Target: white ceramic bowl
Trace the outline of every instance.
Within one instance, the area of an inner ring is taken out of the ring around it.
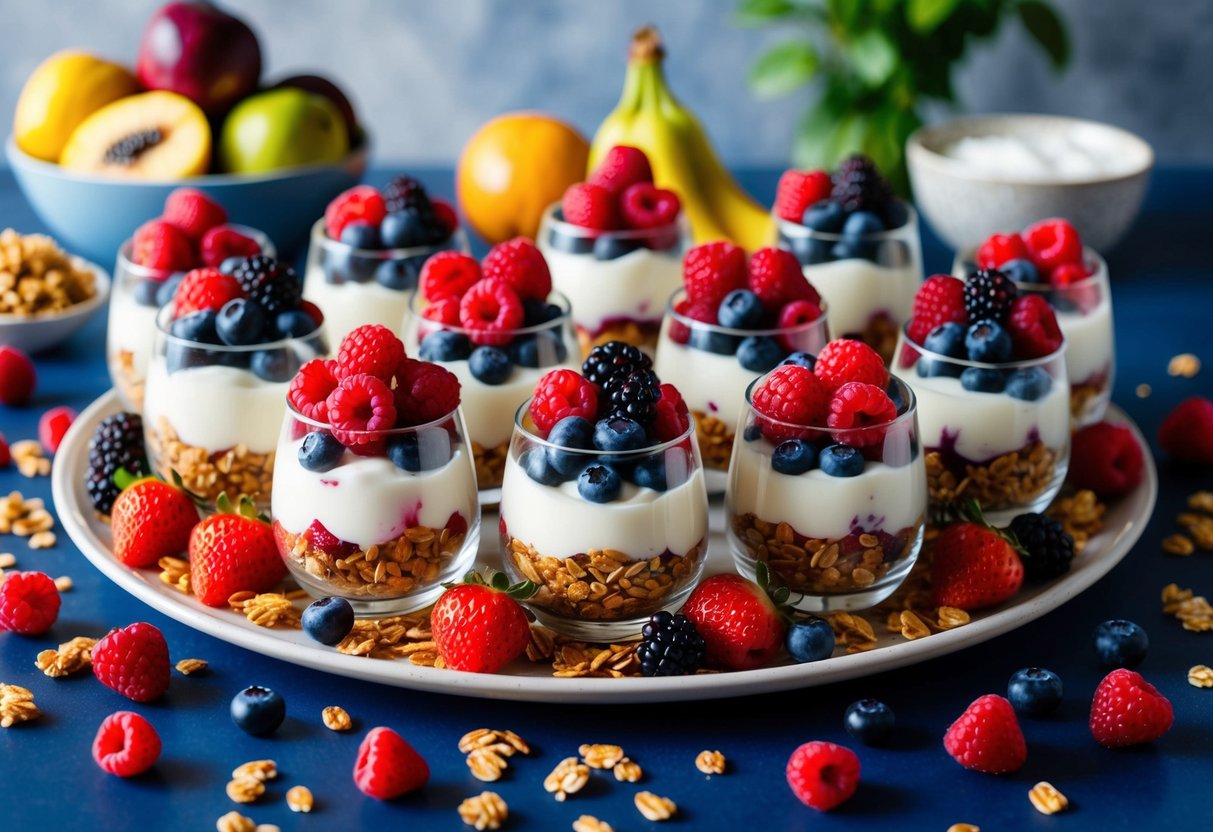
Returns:
[[[90,270],[94,276],[95,294],[90,298],[61,311],[34,315],[0,314],[0,345],[15,347],[27,353],[37,352],[54,346],[65,340],[86,323],[88,319],[104,305],[108,297],[111,284],[109,273],[102,267],[74,256],[73,261],[77,267]]]
[[[1139,213],[1154,160],[1152,148],[1141,138],[1120,128],[1094,121],[1051,115],[995,115],[960,118],[918,129],[907,141],[906,158],[916,203],[937,234],[956,250],[977,246],[991,234],[1020,230],[1035,222],[1050,217],[1064,217],[1073,223],[1088,245],[1106,253],[1121,237]],[[950,147],[964,137],[1058,137],[1104,148],[1115,161],[1115,172],[1085,176],[1047,178],[1004,171],[994,174],[947,154]]]

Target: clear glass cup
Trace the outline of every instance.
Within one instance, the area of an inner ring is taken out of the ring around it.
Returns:
[[[918,419],[933,512],[948,510],[961,500],[976,499],[990,522],[1003,526],[1019,513],[1043,511],[1058,493],[1065,479],[1070,453],[1070,397],[1065,358],[1066,344],[1050,355],[1036,359],[994,364],[959,359],[933,352],[912,341],[903,328],[895,367],[913,390],[918,402]]]
[[[106,353],[109,374],[124,410],[141,413],[143,405],[145,385],[158,311],[171,297],[172,291],[185,273],[154,269],[136,264],[130,258],[132,241],[127,239],[118,250],[108,314]],[[276,248],[264,233],[246,226],[229,224],[227,226],[257,241],[264,255],[276,257]]]
[[[554,288],[569,298],[583,358],[594,346],[616,340],[639,346],[651,355],[656,349],[658,332],[668,297],[682,285],[682,258],[691,243],[689,226],[682,215],[671,225],[653,229],[609,231],[597,231],[570,224],[560,219],[559,204],[553,204],[544,215],[539,234],[538,245],[550,268]]]
[[[573,638],[602,642],[637,637],[643,625],[656,610],[680,608],[696,582],[705,564],[708,529],[708,501],[693,424],[680,437],[634,452],[589,451],[558,446],[540,437],[529,418],[530,399],[518,408],[502,489],[499,530],[504,567],[511,580],[529,579],[540,587],[528,603],[541,623]],[[579,493],[579,476],[595,481],[610,477],[603,469],[613,470],[623,482],[616,497],[606,502],[593,502]]]
[[[491,505],[498,503],[517,406],[531,396],[539,379],[550,370],[561,367],[579,369],[578,355],[568,299],[556,291],[550,295],[545,305],[551,307],[549,320],[514,330],[494,332],[493,339],[502,343],[477,345],[483,336],[474,330],[425,318],[423,312],[429,303],[414,291],[404,338],[408,354],[442,365],[460,380],[462,400],[482,504]],[[488,361],[475,353],[490,349],[501,350],[508,360],[494,372],[485,371]],[[427,339],[439,330],[449,334],[427,344]]]
[[[397,333],[402,332],[409,305],[410,295],[417,285],[421,267],[431,255],[444,250],[470,251],[466,233],[459,227],[443,244],[399,249],[358,249],[328,236],[323,217],[312,226],[304,282],[304,298],[315,303],[324,311],[330,335],[337,343],[358,326],[379,323]]]
[[[466,434],[460,407],[424,425],[377,431],[342,431],[303,416],[288,404],[278,443],[278,463],[275,467],[272,509],[275,540],[289,570],[303,588],[316,597],[336,596],[348,599],[358,615],[379,616],[409,612],[430,605],[443,591],[442,583],[457,580],[470,568],[479,546],[480,524],[473,463],[463,438]],[[313,444],[322,442],[332,446],[328,453],[317,456]]]
[[[1055,287],[1046,282],[1033,283],[1016,282],[1019,292],[1043,295],[1054,309],[1059,326],[1066,340],[1066,368],[1070,382],[1072,419],[1076,428],[1102,421],[1110,402],[1115,374],[1115,350],[1111,292],[1107,264],[1099,254],[1089,247],[1084,249],[1084,261],[1090,276],[1061,287]],[[975,269],[975,249],[957,254],[953,267],[953,274],[962,280]]]
[[[851,429],[807,428],[765,417],[753,407],[752,394],[759,380],[752,382],[741,397],[744,404],[737,428],[742,438],[734,446],[725,501],[727,538],[737,571],[753,580],[760,560],[790,592],[790,602],[798,609],[814,612],[868,609],[891,595],[910,572],[919,554],[924,535],[928,505],[926,474],[918,437],[915,397],[905,383],[893,376],[890,382],[891,397],[899,404],[897,417],[886,423]],[[773,466],[773,456],[784,441],[811,444],[809,468],[779,471]],[[847,455],[851,460],[846,474],[827,473],[815,459],[822,453]]]
[[[247,346],[232,346],[196,341],[171,334],[173,307],[170,303],[158,312],[146,387],[143,415],[146,446],[153,471],[168,480],[176,471],[188,489],[212,505],[223,491],[234,503],[246,495],[261,508],[269,509],[275,456],[290,381],[301,366],[311,359],[327,357],[329,350],[323,323],[306,336]]]
[[[818,231],[801,224],[777,218],[778,245],[791,251],[802,265],[806,276],[818,290],[830,310],[833,337],[860,339],[878,351],[888,364],[891,360],[900,328],[910,317],[914,295],[923,278],[921,247],[917,214],[912,206],[899,200],[890,204],[890,219],[897,225],[888,230],[855,236]]]
[[[828,308],[816,320],[791,327],[753,330],[741,330],[700,322],[675,311],[676,306],[686,295],[685,289],[679,289],[669,300],[659,337],[654,370],[661,379],[676,386],[694,417],[699,445],[707,473],[709,492],[723,493],[734,441],[735,431],[742,408],[745,390],[754,379],[766,373],[790,354],[801,351],[815,356],[829,340]],[[741,346],[746,339],[755,339],[743,351]]]

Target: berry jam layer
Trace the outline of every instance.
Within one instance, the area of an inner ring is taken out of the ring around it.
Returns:
[[[478,490],[483,490],[501,487],[509,448],[509,439],[489,448],[485,448],[475,441],[471,442],[474,459]]]
[[[697,438],[703,464],[706,468],[723,471],[728,471],[735,437],[733,425],[725,422],[720,419],[697,410],[691,410],[695,420]]]
[[[235,504],[245,495],[262,507],[268,505],[271,498],[275,450],[262,453],[252,451],[242,442],[226,449],[210,450],[184,442],[167,418],[158,417],[154,424],[148,423],[145,432],[149,459],[155,472],[167,481],[172,481],[174,472],[180,476],[185,487],[208,504],[213,504],[222,492]]]
[[[1023,447],[982,462],[967,461],[955,451],[954,445],[926,449],[925,460],[929,492],[933,507],[945,508],[963,500],[976,499],[984,510],[993,510],[1030,504],[1056,484],[1058,453],[1049,448],[1039,439],[1034,439]]]

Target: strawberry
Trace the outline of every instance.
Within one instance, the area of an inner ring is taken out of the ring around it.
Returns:
[[[1025,763],[1027,755],[1026,744],[1012,705],[1005,698],[988,693],[971,703],[962,715],[948,728],[943,741],[946,752],[965,768],[989,774],[1001,774],[1016,771]]]
[[[1172,727],[1174,719],[1172,704],[1136,671],[1120,668],[1111,672],[1100,682],[1094,695],[1089,718],[1089,726],[1095,740],[1105,747],[1112,748],[1147,743],[1159,738]]]
[[[802,171],[790,169],[782,174],[778,182],[773,212],[779,217],[790,222],[801,223],[806,209],[815,203],[829,198],[832,188],[830,173],[822,170]]]
[[[709,577],[692,592],[683,609],[705,641],[707,663],[731,670],[742,670],[763,667],[772,661],[782,646],[785,624],[777,603],[782,603],[787,597],[786,586],[769,592],[767,583],[769,576],[765,563],[759,562],[755,582],[734,574],[720,574]]]
[[[913,300],[911,318],[907,330],[907,335],[915,344],[922,345],[927,335],[938,325],[950,322],[965,324],[968,319],[964,303],[964,282],[949,275],[935,275],[926,279],[917,291]]]
[[[148,702],[158,698],[168,689],[170,678],[169,651],[163,635],[159,629],[145,622],[136,622],[125,628],[112,630],[95,644],[91,652],[92,669],[97,679],[104,685],[136,702]]]
[[[533,583],[526,581],[511,586],[503,573],[492,574],[489,584],[473,570],[465,576],[464,583],[448,588],[438,600],[431,614],[431,628],[438,653],[449,668],[472,672],[495,673],[524,652],[530,636],[529,623],[525,613],[516,600],[528,597],[537,589]]]
[[[953,606],[969,611],[1001,603],[1017,593],[1024,581],[1024,568],[1016,547],[1006,535],[985,522],[976,501],[971,501],[962,510],[968,519],[946,527],[937,538],[932,569],[932,581],[935,603],[940,606]]]
[[[791,755],[786,766],[786,776],[788,784],[795,796],[806,805],[819,811],[828,811],[849,799],[858,787],[861,768],[858,756],[850,749],[830,742],[814,741],[799,746]]]
[[[194,503],[185,491],[158,479],[146,478],[129,483],[121,470],[115,477],[120,488],[126,485],[114,501],[111,514],[111,524],[114,556],[123,564],[132,568],[154,566],[162,557],[178,555],[187,549],[192,529],[198,522],[198,512]]]
[[[597,168],[587,181],[592,184],[604,187],[613,194],[620,194],[631,185],[642,182],[653,183],[653,176],[649,159],[642,149],[625,145],[618,145],[609,149]]]
[[[380,726],[372,729],[360,744],[353,774],[356,785],[366,795],[382,800],[391,799],[423,787],[429,780],[429,768],[424,758],[396,732],[388,728]]]
[[[233,593],[244,590],[260,592],[270,589],[286,575],[286,567],[278,551],[270,525],[264,518],[257,515],[251,501],[244,497],[234,510],[224,493],[217,503],[218,513],[207,517],[196,525],[189,537],[190,580],[193,593],[204,605],[222,606]]]

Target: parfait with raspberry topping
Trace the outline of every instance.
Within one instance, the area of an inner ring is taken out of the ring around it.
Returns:
[[[442,590],[442,583],[463,574],[474,560],[479,538],[479,515],[474,468],[465,438],[458,378],[439,365],[406,357],[404,344],[383,325],[364,325],[344,338],[335,360],[313,360],[304,365],[290,382],[287,414],[282,423],[274,474],[273,525],[276,542],[289,569],[303,587],[316,596],[338,596],[348,599],[359,614],[382,615],[410,611],[431,603]]]

